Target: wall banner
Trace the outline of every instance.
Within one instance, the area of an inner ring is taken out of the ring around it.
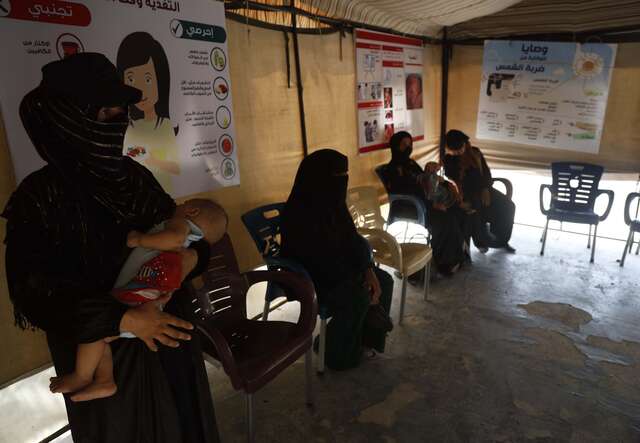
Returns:
[[[359,152],[363,153],[386,148],[390,137],[395,132],[403,130],[410,132],[415,141],[424,139],[423,86],[423,44],[421,40],[359,29],[355,31],[357,73],[356,98],[357,102],[358,142]]]
[[[42,65],[82,51],[103,53],[116,65],[126,83],[142,90],[143,100],[130,108],[131,121],[125,137],[124,152],[150,169],[167,192],[175,198],[240,183],[236,150],[224,7],[223,3],[205,0],[91,0],[82,2],[55,0],[0,0],[0,38],[3,42],[3,53],[6,63],[0,71],[0,102],[17,179],[21,179],[44,164],[33,147],[19,119],[18,106],[24,95],[40,83]]]
[[[615,61],[617,44],[587,44],[550,42],[486,40],[484,46],[483,73],[481,81],[476,138],[577,151],[594,154],[598,153],[602,132],[612,71]]]

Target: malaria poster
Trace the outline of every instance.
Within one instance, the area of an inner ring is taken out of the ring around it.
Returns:
[[[0,102],[16,176],[20,180],[44,164],[34,149],[18,117],[18,107],[23,96],[40,83],[42,65],[85,51],[103,53],[115,64],[124,82],[142,91],[142,100],[129,108],[129,124],[124,141],[123,154],[131,157],[151,170],[166,191],[176,198],[214,189],[239,184],[224,9],[223,3],[209,0],[95,0],[85,1],[39,0],[0,0],[0,37],[3,42],[3,55],[8,62],[0,71]]]
[[[476,138],[577,151],[594,154],[598,153],[603,127],[612,70],[614,66],[617,46],[613,44],[588,44],[526,41],[489,41],[485,42]]]
[[[415,141],[424,139],[423,88],[423,45],[421,40],[365,30],[356,30],[356,53],[357,75],[356,95],[358,112],[358,144],[360,153],[386,148],[393,133],[399,131],[409,131]]]

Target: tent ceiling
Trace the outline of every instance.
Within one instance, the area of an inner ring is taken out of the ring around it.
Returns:
[[[319,14],[333,18],[342,19],[392,29],[399,32],[410,34],[434,37],[438,34],[443,26],[450,26],[479,17],[495,13],[518,3],[518,0],[364,0],[297,0],[302,4],[309,8],[317,10]]]

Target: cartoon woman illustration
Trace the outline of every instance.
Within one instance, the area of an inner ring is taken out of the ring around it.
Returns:
[[[180,175],[178,152],[174,128],[170,120],[169,109],[170,75],[168,60],[162,46],[147,32],[134,32],[125,37],[121,43],[117,55],[117,68],[125,83],[142,91],[142,100],[129,108],[130,123],[125,136],[124,145],[124,154],[130,156],[148,168],[168,193],[172,192],[172,175]]]

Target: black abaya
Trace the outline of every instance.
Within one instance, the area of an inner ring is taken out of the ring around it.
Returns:
[[[127,308],[110,296],[110,290],[130,250],[126,246],[126,234],[132,230],[145,230],[172,215],[176,205],[144,167],[120,155],[126,122],[98,122],[91,112],[91,103],[83,105],[52,95],[40,86],[25,97],[20,110],[24,125],[39,153],[48,164],[24,179],[12,196],[3,214],[7,219],[6,262],[8,283],[18,325],[36,327],[46,331],[50,351],[58,376],[74,371],[77,345],[119,334],[120,321]],[[140,339],[119,339],[112,343],[114,374],[119,391],[112,397],[80,403],[65,400],[74,443],[213,443],[218,441],[215,419],[199,344],[195,335],[192,341],[182,343],[179,349],[171,349],[161,346],[158,353],[151,352]],[[189,320],[190,311],[181,304],[188,302],[178,290],[165,308],[167,312]],[[88,54],[85,58],[102,69],[101,76],[115,70],[109,62]],[[203,269],[208,259],[208,246],[194,243],[199,256],[199,269]]]

